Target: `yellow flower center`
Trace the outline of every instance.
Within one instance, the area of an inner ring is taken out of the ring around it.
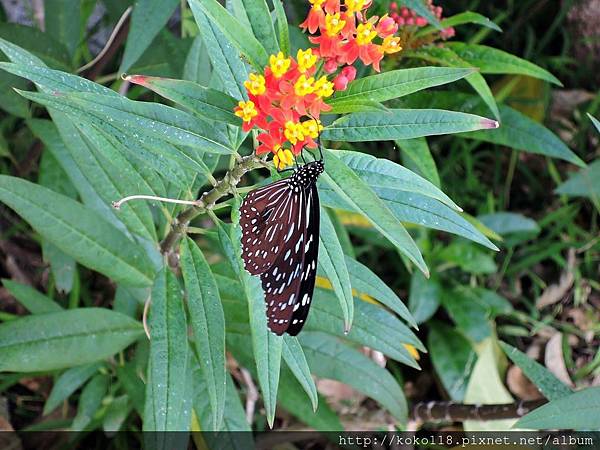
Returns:
[[[252,118],[258,115],[258,111],[256,110],[254,102],[250,101],[244,102],[245,101],[240,101],[235,111],[235,115],[241,118],[245,122],[251,122]]]
[[[295,93],[299,96],[304,96],[310,94],[314,92],[314,80],[313,76],[307,79],[303,73],[297,80],[294,86]]]
[[[314,85],[314,93],[319,97],[330,97],[334,92],[334,84],[327,80],[326,76],[322,76],[322,77],[318,79]]]
[[[255,95],[261,95],[266,91],[265,83],[265,79],[263,75],[257,75],[253,73],[249,75],[249,80],[245,81],[244,85],[248,91]]]
[[[345,5],[347,9],[347,13],[349,14],[353,14],[362,10],[363,9],[366,2],[366,0],[345,0]]]
[[[315,64],[317,60],[317,56],[312,54],[312,48],[305,51],[299,49],[297,53],[298,70],[302,73],[306,72],[309,69]]]
[[[292,121],[287,121],[285,125],[284,135],[289,142],[294,145],[299,141],[303,141],[305,137],[304,128],[301,123],[295,123]]]
[[[389,36],[385,38],[384,38],[383,42],[381,46],[381,51],[382,49],[384,53],[390,54],[398,52],[402,50],[402,46],[400,46],[400,38],[398,37]]]
[[[377,36],[377,32],[373,28],[373,24],[369,22],[365,23],[358,24],[357,30],[356,41],[359,45],[364,45],[368,44]]]
[[[291,62],[290,58],[285,58],[282,52],[280,52],[276,55],[271,55],[269,61],[271,70],[275,78],[279,78],[285,74],[288,70],[290,66]]]
[[[336,13],[332,15],[330,14],[326,14],[326,31],[328,36],[332,37],[336,35],[343,29],[346,24],[346,21],[340,19],[340,13]]]
[[[306,121],[302,123],[304,134],[309,136],[315,140],[319,135],[320,131],[322,131],[324,127],[321,124],[320,120],[311,119]]]
[[[312,5],[313,8],[318,11],[322,9],[323,2],[324,4],[326,0],[309,0],[309,1]]]
[[[275,154],[273,158],[273,162],[276,168],[280,170],[293,163],[293,156],[292,152],[288,149],[281,149],[281,146],[277,145],[274,149]]]

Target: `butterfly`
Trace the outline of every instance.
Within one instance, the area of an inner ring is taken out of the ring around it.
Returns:
[[[268,324],[270,330],[279,336],[286,332],[293,336],[297,335],[305,324],[309,310],[315,285],[319,240],[320,206],[316,183],[319,176],[324,170],[324,163],[321,156],[321,160],[313,161],[296,168],[291,176],[249,192],[240,208],[240,216],[242,255],[246,269],[250,274],[260,276],[265,296]]]

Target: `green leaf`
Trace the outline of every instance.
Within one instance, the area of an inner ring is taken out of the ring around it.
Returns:
[[[523,214],[508,212],[498,212],[495,213],[478,216],[478,220],[497,234],[504,236],[516,233],[533,233],[537,234],[541,229],[535,221],[522,215]]]
[[[214,73],[222,83],[223,91],[232,97],[238,99],[247,99],[247,93],[243,83],[248,79],[248,68],[234,47],[232,47],[227,37],[220,30],[216,24],[199,9],[193,9],[196,22],[198,23],[200,35],[204,41],[208,55],[212,65]]]
[[[465,24],[478,24],[502,33],[502,29],[491,20],[483,15],[470,11],[465,11],[444,19],[440,21],[440,27],[443,29]],[[435,32],[437,28],[429,26],[415,33],[418,38]]]
[[[489,255],[489,253],[482,250],[465,242],[455,242],[442,249],[439,253],[439,258],[447,263],[453,264],[459,267],[466,272],[477,274],[491,274],[497,271],[497,267],[493,257]]]
[[[353,102],[357,100],[363,101],[382,102],[407,95],[424,89],[449,83],[465,77],[474,72],[475,69],[469,68],[420,67],[420,68],[399,69],[365,77],[352,81],[344,91],[336,91],[335,95],[327,103],[334,107],[339,103],[348,102]]]
[[[356,142],[386,140],[408,139],[432,135],[466,132],[476,130],[498,128],[498,122],[483,117],[458,112],[432,109],[391,109],[387,112],[367,112],[350,114],[337,120],[325,128],[321,135],[323,139],[338,141]]]
[[[333,379],[344,383],[372,398],[385,407],[400,423],[405,423],[407,418],[407,404],[402,390],[391,374],[363,354],[348,346],[338,339],[323,333],[308,332],[302,334],[299,339],[303,346],[310,364],[314,369],[317,376],[328,379]]]
[[[461,58],[449,48],[445,47],[433,46],[407,53],[406,56],[419,58],[434,63],[449,67],[471,67],[469,63]],[[479,71],[468,75],[465,79],[478,94],[492,112],[498,121],[500,117],[498,108],[494,96],[489,87],[486,81]]]
[[[69,55],[73,56],[80,42],[81,20],[81,0],[46,0],[44,3],[44,15],[45,31],[60,42],[64,44],[68,51]]]
[[[348,331],[351,328],[354,314],[354,302],[348,269],[347,269],[343,250],[339,241],[332,223],[326,211],[322,208],[320,216],[319,251],[319,265],[330,282],[338,300],[344,317],[344,330]]]
[[[597,430],[600,426],[600,387],[590,387],[577,392],[565,397],[553,401],[536,409],[520,419],[515,425],[515,427],[527,429],[572,429],[578,431],[582,431]]]
[[[105,374],[96,374],[89,382],[82,391],[79,401],[77,413],[73,420],[71,427],[71,431],[83,431],[90,423],[101,406],[102,404],[102,400],[107,393],[109,385],[109,377]]]
[[[589,113],[587,113],[587,115],[592,122],[598,132],[600,133],[600,121],[599,121]]]
[[[572,394],[572,390],[564,384],[551,372],[545,367],[517,349],[503,342],[499,342],[500,346],[509,358],[522,370],[526,377],[532,381],[540,391],[548,400],[552,401],[567,397]]]
[[[388,207],[400,221],[412,223],[456,234],[464,237],[494,250],[498,250],[496,246],[468,221],[464,219],[453,210],[437,201],[419,194],[400,191],[392,188],[373,188],[376,194]],[[355,208],[324,184],[320,185],[320,196],[322,204],[334,208],[339,208],[357,212]]]
[[[331,109],[323,114],[343,114],[361,112],[387,112],[389,109],[380,103],[367,100],[358,99],[345,101],[342,99],[333,104]]]
[[[291,54],[291,48],[289,31],[289,27],[282,0],[274,0],[273,2],[276,19],[277,29],[277,33],[279,46],[284,55],[287,56]]]
[[[44,295],[32,287],[15,282],[8,279],[2,279],[2,283],[7,290],[12,295],[28,310],[33,314],[42,314],[61,311],[63,308],[48,296]]]
[[[436,164],[433,158],[426,139],[424,138],[414,138],[416,139],[396,140],[396,145],[400,148],[404,165],[410,170],[417,173],[432,183],[436,187],[440,188],[441,184]]]
[[[400,191],[411,192],[423,195],[438,200],[443,203],[456,210],[461,211],[463,210],[437,187],[430,182],[420,176],[400,165],[388,159],[382,158],[377,158],[371,155],[359,152],[339,150],[335,154],[363,180],[370,186],[375,189],[392,189]]]
[[[0,23],[0,49],[10,59],[22,57],[34,65],[44,65],[43,61],[53,68],[69,71],[71,69],[69,53],[63,44],[57,41],[51,36],[34,27],[25,26],[13,23]]]
[[[440,303],[440,298],[442,293],[440,284],[434,277],[427,279],[419,272],[412,273],[410,288],[409,301],[409,308],[413,316],[416,323],[420,324],[425,322],[433,316],[437,310]]]
[[[125,132],[135,139],[146,136],[160,139],[175,145],[187,146],[203,152],[211,152],[219,154],[230,154],[234,152],[227,146],[225,137],[215,133],[215,129],[206,122],[189,114],[171,107],[157,103],[141,102],[132,101],[124,97],[117,97],[87,93],[56,94],[52,95],[20,91],[20,94],[29,99],[87,121],[100,128],[107,128],[105,122]]]
[[[505,105],[499,105],[501,126],[497,129],[493,130],[471,132],[459,135],[460,137],[474,139],[489,142],[516,149],[562,159],[585,168],[585,163],[575,154],[553,133],[543,126],[515,110]],[[434,94],[428,93],[421,93],[417,96],[407,97],[399,101],[402,107],[415,108],[425,107],[448,108],[480,114],[485,112],[485,107],[479,98],[471,95],[454,92],[439,91]]]
[[[182,78],[186,80],[201,84],[207,84],[210,80],[211,71],[206,68],[210,66],[207,49],[200,34],[198,34],[194,39],[185,61],[183,74]]]
[[[249,320],[252,339],[252,346],[257,369],[258,378],[265,406],[269,426],[272,427],[274,421],[280,372],[283,338],[274,334],[268,329],[267,322],[266,307],[263,291],[259,277],[252,276],[244,269],[241,257],[241,229],[239,225],[239,207],[235,203],[232,207],[232,215],[233,225],[231,231],[231,241],[234,245],[235,257],[240,268],[239,275],[248,302]]]
[[[557,194],[575,197],[579,196],[594,199],[600,198],[600,160],[598,160],[593,162],[586,168],[570,176],[565,182],[558,186],[555,190]]]
[[[279,47],[270,11],[266,1],[264,0],[241,0],[254,35],[258,41],[262,44],[265,50],[270,54],[275,54],[279,51]]]
[[[180,247],[180,260],[181,268],[184,279],[188,306],[191,318],[191,323],[195,338],[194,343],[199,360],[204,382],[206,386],[213,415],[212,423],[217,430],[222,424],[225,402],[226,371],[225,366],[225,320],[218,289],[209,265],[198,247],[193,240],[189,238],[182,240]]]
[[[122,384],[124,389],[131,401],[137,413],[142,417],[144,412],[145,394],[145,386],[142,380],[138,374],[134,365],[135,362],[131,362],[117,368],[117,379]],[[144,356],[148,356],[145,353]]]
[[[118,432],[129,415],[132,409],[128,395],[122,395],[115,398],[110,402],[102,419],[102,430],[107,433],[114,432]]]
[[[442,301],[450,316],[460,330],[471,339],[475,342],[478,343],[491,336],[492,332],[488,311],[482,304],[475,302],[461,290],[457,289],[449,291],[444,291],[442,297]]]
[[[191,413],[190,406],[186,401],[192,393],[187,391],[188,357],[187,327],[183,300],[179,283],[169,268],[164,268],[157,275],[152,291],[152,305],[149,318],[149,327],[151,336],[146,388],[146,397],[143,426],[144,431],[162,432],[167,431],[186,431],[190,428]],[[165,442],[171,439],[167,434],[153,436],[156,442]]]
[[[375,227],[379,231],[388,239],[422,271],[427,274],[428,270],[416,245],[406,230],[396,219],[387,207],[361,178],[332,152],[325,150],[325,158],[327,170],[322,177],[327,184],[339,195],[371,221]]]
[[[287,365],[309,397],[314,411],[316,411],[318,406],[318,395],[316,386],[312,377],[311,372],[304,353],[302,347],[295,336],[285,335],[283,341],[282,355]]]
[[[261,71],[268,63],[268,53],[256,37],[236,19],[231,15],[215,0],[187,0],[200,28],[202,28],[201,21],[198,20],[199,12],[203,12],[210,20],[247,59],[256,70]]]
[[[47,415],[53,411],[74,392],[78,389],[104,365],[101,363],[93,363],[70,368],[60,375],[56,381],[44,406],[43,415]]]
[[[201,380],[201,377],[194,376],[194,380],[200,380],[194,382],[194,396],[193,400],[194,408],[200,423],[200,427],[203,432],[202,438],[207,441],[207,448],[212,450],[231,449],[236,449],[243,450],[254,446],[252,438],[251,428],[246,419],[245,411],[239,397],[238,391],[229,374],[226,374],[226,401],[222,425],[220,429],[216,429],[211,422],[212,416],[205,385]],[[196,362],[194,368],[195,374],[200,375],[200,369]],[[221,433],[211,433],[214,431],[220,431]]]
[[[528,61],[498,49],[482,45],[459,42],[448,42],[444,44],[456,53],[460,58],[477,67],[481,70],[481,73],[494,74],[512,74],[525,75],[544,80],[562,87],[562,83],[553,75],[544,69]]]
[[[345,258],[346,264],[350,277],[352,288],[356,290],[358,294],[367,294],[395,312],[412,326],[416,327],[417,323],[400,298],[379,277],[368,268],[353,258],[346,256]]]
[[[124,315],[103,308],[84,308],[24,317],[0,325],[0,350],[3,356],[0,362],[0,371],[29,372],[54,370],[81,365],[105,359],[128,346],[144,333],[141,324]]]
[[[430,324],[427,345],[429,351],[432,364],[444,387],[449,396],[453,401],[462,402],[466,392],[467,384],[477,357],[471,346],[470,342],[460,333],[442,322],[434,321]]]
[[[100,272],[120,282],[135,286],[147,286],[152,278],[155,271],[153,265],[144,251],[130,240],[121,232],[102,217],[74,200],[24,180],[7,176],[0,176],[0,200],[14,210],[46,239],[67,254],[73,257],[82,264]]]
[[[223,122],[238,126],[241,126],[242,122],[240,118],[236,116],[233,111],[237,104],[237,100],[224,93],[201,85],[190,81],[140,75],[132,75],[125,78],[129,81],[135,84],[141,85],[174,102],[186,108],[192,112],[207,119]]]
[[[179,3],[178,0],[137,0],[135,4],[131,17],[131,21],[124,52],[119,70],[120,73],[126,72],[140,57],[151,44],[153,40],[164,26],[172,15]]]
[[[412,345],[421,351],[425,351],[425,347],[408,327],[394,315],[379,306],[359,300],[355,305],[355,320],[352,328],[345,338],[364,346],[370,347],[383,353],[398,361],[415,368],[419,367],[412,356],[405,347],[405,343]],[[327,290],[315,289],[315,300],[311,307],[311,311],[305,329],[315,331],[324,331],[333,335],[341,335],[340,330],[343,325],[343,318],[335,302],[332,291]]]

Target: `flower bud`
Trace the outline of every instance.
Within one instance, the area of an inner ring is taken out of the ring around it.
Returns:
[[[353,66],[345,66],[341,71],[341,75],[347,78],[348,82],[349,82],[353,81],[356,77],[356,72],[357,74],[356,68]]]
[[[338,67],[338,64],[335,59],[331,58],[333,59],[329,59],[325,62],[324,67],[325,72],[330,73],[332,73],[336,71]]]
[[[343,91],[347,89],[347,84],[348,86],[349,81],[347,77],[341,74],[339,74],[334,80],[334,86],[336,91]]]

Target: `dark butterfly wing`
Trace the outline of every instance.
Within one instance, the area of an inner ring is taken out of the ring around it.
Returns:
[[[292,220],[286,223],[286,231],[281,242],[281,249],[280,254],[272,266],[265,272],[261,276],[267,310],[268,325],[273,332],[279,335],[286,331],[291,322],[294,308],[297,303],[302,279],[302,268],[305,257],[304,244],[305,240],[307,192],[301,190],[295,193],[297,201],[293,203],[294,208],[290,211]]]
[[[306,321],[313,295],[316,277],[316,273],[319,244],[320,216],[320,204],[316,182],[307,190],[308,196],[306,207],[307,215],[306,213],[307,221],[305,225],[304,249],[303,250],[304,256],[299,283],[299,289],[293,309],[293,314],[289,326],[286,331],[293,336],[297,335],[303,327]]]
[[[243,201],[240,210],[240,224],[242,231],[242,257],[244,261],[246,270],[253,275],[258,275],[263,273],[271,267],[282,250],[281,243],[285,235],[284,231],[291,220],[291,213],[297,209],[298,195],[293,195],[287,180],[281,180],[264,187],[250,192]]]

